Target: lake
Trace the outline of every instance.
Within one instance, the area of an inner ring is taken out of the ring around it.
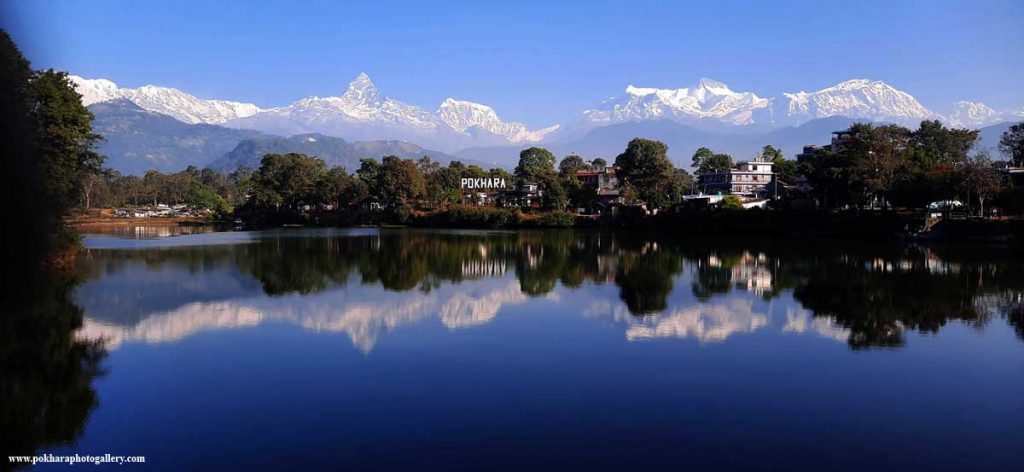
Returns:
[[[584,469],[1024,470],[1024,263],[1019,252],[996,248],[756,239],[693,240],[638,233],[543,231],[309,230],[196,234],[153,238],[146,231],[87,236],[78,279],[68,287],[68,298],[81,312],[81,326],[71,334],[74,342],[93,347],[93,367],[47,389],[74,389],[66,414],[49,412],[50,420],[68,423],[64,442],[39,433],[40,453],[145,455],[148,469],[508,469],[580,467]]]

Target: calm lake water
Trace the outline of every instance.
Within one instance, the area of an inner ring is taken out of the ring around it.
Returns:
[[[93,389],[95,401],[82,406],[80,430],[68,444],[41,446],[41,453],[145,455],[148,468],[442,469],[543,468],[623,469],[956,470],[1024,470],[1024,260],[1009,250],[824,241],[815,243],[762,240],[685,240],[630,233],[430,231],[358,229],[215,233],[148,239],[88,236],[81,277],[69,295],[84,317],[75,339],[102,342],[101,372],[80,388]]]

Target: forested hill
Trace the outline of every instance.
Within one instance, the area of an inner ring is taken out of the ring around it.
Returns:
[[[392,155],[407,159],[417,159],[423,156],[428,156],[433,160],[444,165],[458,158],[443,153],[422,148],[408,142],[395,140],[347,142],[343,139],[319,134],[304,134],[287,137],[260,137],[243,140],[232,150],[207,166],[215,170],[233,171],[242,165],[254,169],[259,167],[262,157],[267,154],[299,153],[323,159],[330,166],[343,166],[351,171],[359,168],[359,160],[363,158],[373,158],[379,161],[384,156]],[[475,161],[465,161],[466,164],[480,164]]]

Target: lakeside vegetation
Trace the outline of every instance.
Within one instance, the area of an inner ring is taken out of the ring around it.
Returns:
[[[895,212],[907,217],[876,228],[878,235],[899,233],[915,222],[932,202],[964,202],[963,215],[1020,216],[1024,211],[1024,188],[1006,174],[1007,165],[1024,166],[1024,124],[1013,125],[999,143],[1007,161],[994,161],[985,151],[972,151],[978,139],[978,131],[946,127],[938,121],[925,121],[915,130],[895,125],[856,124],[844,133],[842,144],[814,148],[789,161],[778,148],[766,144],[759,159],[774,163],[778,184],[768,208],[772,216],[734,216],[714,219],[680,206],[685,196],[699,193],[694,175],[672,164],[666,144],[637,137],[613,160],[624,206],[596,217],[597,191],[578,177],[580,171],[604,169],[609,163],[600,158],[589,161],[578,155],[568,155],[560,161],[548,150],[536,147],[523,150],[513,173],[499,168],[487,169],[454,161],[444,167],[425,156],[415,161],[387,155],[380,161],[366,157],[353,173],[342,167],[328,168],[323,160],[298,153],[265,155],[258,170],[241,169],[229,174],[191,168],[177,174],[148,173],[143,177],[108,175],[90,187],[90,201],[129,203],[156,201],[202,205],[215,210],[218,218],[241,218],[259,227],[290,223],[322,225],[388,224],[453,227],[659,226],[667,223],[691,232],[689,225],[708,225],[707,232],[727,232],[733,225],[714,224],[745,219],[762,222],[765,233],[782,234],[780,223],[793,232],[814,229],[813,221],[837,221],[829,215],[870,211]],[[513,189],[530,183],[537,187],[535,204],[506,206],[468,201],[460,181],[467,178],[491,178],[511,182]],[[700,147],[691,158],[697,175],[737,165],[731,156]],[[742,211],[742,200],[730,194],[712,211],[722,213]],[[577,209],[590,216],[575,216]],[[798,210],[802,216],[785,215]]]

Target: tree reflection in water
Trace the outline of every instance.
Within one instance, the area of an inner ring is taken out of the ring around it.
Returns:
[[[36,277],[28,275],[17,284],[6,286],[0,317],[0,425],[0,441],[5,455],[32,455],[43,447],[70,443],[80,434],[86,419],[97,404],[97,397],[91,383],[101,374],[100,361],[106,353],[99,342],[77,339],[73,334],[82,324],[82,310],[72,302],[71,293],[78,280],[72,275],[62,274]]]
[[[787,292],[817,319],[826,319],[849,333],[848,344],[854,348],[901,346],[906,329],[933,333],[952,320],[983,327],[994,316],[1005,318],[1021,334],[1021,295],[1024,284],[1024,265],[1016,253],[982,251],[976,248],[929,248],[911,245],[876,245],[745,240],[703,241],[625,233],[554,231],[487,232],[437,232],[396,230],[377,233],[319,235],[304,236],[300,233],[271,233],[250,244],[95,252],[94,276],[116,272],[141,260],[150,266],[174,265],[196,273],[227,268],[252,276],[267,295],[311,294],[350,284],[355,274],[360,283],[398,292],[417,290],[427,295],[445,285],[471,280],[514,276],[522,293],[530,297],[549,295],[560,285],[571,289],[588,284],[615,284],[625,309],[632,315],[666,316],[669,298],[680,278],[689,278],[694,307],[676,307],[694,316],[702,316],[691,310],[738,290],[769,301]],[[120,322],[129,322],[154,311],[122,309]],[[470,319],[467,314],[451,314],[449,319]]]

